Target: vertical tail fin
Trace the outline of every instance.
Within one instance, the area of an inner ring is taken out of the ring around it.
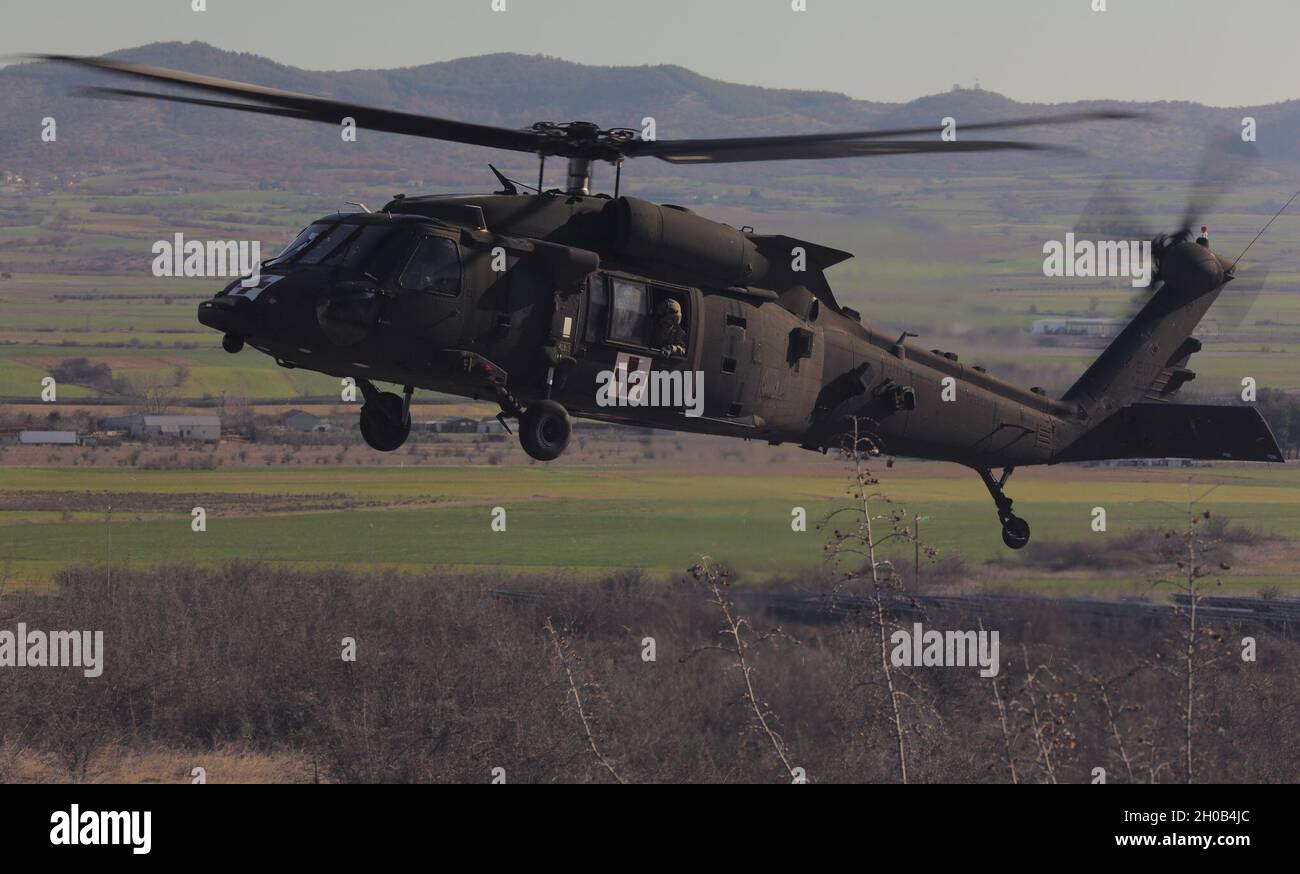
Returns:
[[[1160,277],[1163,282],[1143,308],[1063,396],[1062,401],[1077,406],[1092,422],[1100,421],[1125,406],[1145,400],[1163,400],[1196,375],[1185,368],[1189,357],[1202,346],[1191,334],[1231,277],[1229,264],[1202,245],[1186,240],[1169,247],[1161,256]]]

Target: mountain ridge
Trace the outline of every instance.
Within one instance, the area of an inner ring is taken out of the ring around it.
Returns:
[[[771,88],[714,80],[677,65],[590,66],[551,56],[502,52],[397,68],[310,72],[256,54],[223,50],[201,42],[162,42],[116,51],[112,57],[419,113],[511,127],[525,127],[536,121],[592,120],[604,127],[640,127],[642,118],[654,117],[659,139],[817,132],[934,125],[936,134],[945,115],[965,122],[1107,108],[1147,112],[1159,121],[1087,124],[1017,131],[1005,137],[1080,148],[1105,164],[1086,164],[1076,157],[1053,155],[1050,166],[1175,178],[1191,173],[1207,128],[1238,129],[1243,115],[1254,115],[1260,128],[1260,152],[1269,160],[1300,164],[1300,99],[1257,107],[1221,109],[1188,102],[1076,101],[1065,103],[1022,103],[991,91],[963,88],[897,103],[858,100],[837,92]],[[417,176],[441,185],[500,157],[497,151],[365,131],[348,145],[322,125],[161,103],[90,100],[73,95],[78,87],[123,80],[50,63],[23,63],[0,69],[0,169],[16,169],[30,176],[71,174],[88,166],[140,161],[178,167],[216,167],[261,178],[297,181],[327,170],[397,178]],[[1013,170],[1039,158],[993,154],[779,163],[760,173],[748,165],[669,169],[653,160],[638,162],[637,171],[651,176],[672,174],[727,181],[801,173],[858,179],[895,171],[942,174]],[[39,121],[48,116],[59,121],[58,145],[39,140]]]

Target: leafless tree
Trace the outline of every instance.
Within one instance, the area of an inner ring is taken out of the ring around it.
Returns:
[[[163,415],[172,407],[176,400],[178,393],[177,387],[166,380],[151,376],[144,376],[131,380],[130,385],[131,402],[128,406],[131,412],[146,415]]]

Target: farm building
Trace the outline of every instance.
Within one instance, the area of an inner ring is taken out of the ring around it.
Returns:
[[[302,432],[322,432],[330,430],[333,426],[330,422],[309,412],[298,409],[293,409],[281,415],[277,420],[278,424],[290,430]]]
[[[157,437],[197,441],[220,441],[220,417],[213,415],[148,415],[134,414],[106,419],[104,425],[109,430],[127,430],[133,438],[141,439]]]
[[[507,433],[507,430],[500,420],[494,417],[485,417],[478,422],[476,428],[477,433],[496,434]]]

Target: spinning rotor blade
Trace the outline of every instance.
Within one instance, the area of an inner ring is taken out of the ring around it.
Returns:
[[[67,63],[85,68],[208,93],[237,100],[191,97],[121,88],[92,88],[90,93],[102,96],[144,98],[337,124],[349,116],[360,128],[509,150],[616,162],[631,157],[651,156],[677,164],[858,157],[950,152],[1070,150],[1066,147],[1034,143],[1002,141],[899,140],[894,138],[939,133],[939,126],[787,136],[644,141],[628,130],[602,130],[588,123],[551,124],[542,122],[528,129],[508,129],[367,106],[209,76],[103,58],[62,55],[32,55],[34,59]],[[971,123],[960,128],[963,132],[1139,118],[1139,114],[1117,111],[1093,111],[1009,120]]]
[[[646,144],[652,146],[675,146],[672,151],[657,150],[644,152],[638,150],[635,154],[652,154],[662,160],[676,164],[729,163],[797,159],[822,159],[950,152],[976,152],[1010,150],[1023,151],[1069,151],[1064,147],[1009,141],[987,141],[851,140],[800,142],[795,138],[785,138],[797,140],[777,147],[758,143],[736,146],[712,146],[704,149],[686,148],[694,141],[686,140]]]
[[[989,141],[971,143],[962,141],[911,141],[878,144],[883,148],[872,149],[873,141],[897,137],[938,134],[938,124],[927,127],[920,127],[802,135],[735,138],[708,138],[679,140],[635,141],[629,148],[629,156],[652,156],[674,163],[711,163],[814,158],[832,158],[948,151],[1025,150],[1065,150],[1065,147],[1038,144]],[[963,132],[1112,120],[1136,119],[1144,117],[1137,113],[1114,111],[1100,111],[1063,114],[1034,118],[966,124],[958,128]]]
[[[549,135],[534,131],[514,130],[372,107],[180,71],[100,58],[59,55],[35,55],[36,59],[68,63],[87,68],[254,101],[250,104],[219,101],[204,102],[197,99],[123,89],[106,89],[119,96],[143,97],[339,124],[346,117],[354,118],[359,128],[510,150],[531,152],[540,151]]]
[[[110,98],[136,98],[151,99],[191,105],[228,109],[312,121],[320,120],[307,113],[300,113],[276,107],[171,94],[156,93],[136,90],[96,86],[88,86],[78,89],[75,93],[86,96]]]

